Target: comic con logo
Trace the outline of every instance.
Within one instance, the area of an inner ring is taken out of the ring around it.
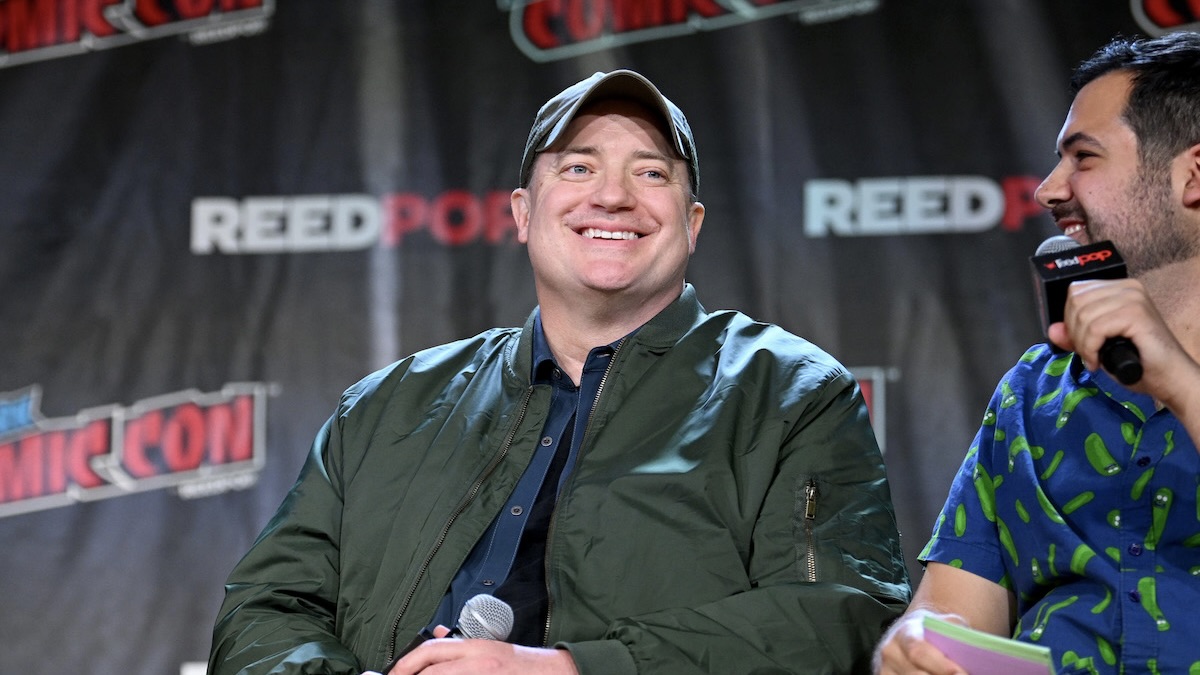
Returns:
[[[9,66],[127,45],[167,36],[185,34],[193,44],[201,44],[261,33],[267,29],[267,19],[273,12],[274,0],[0,0],[0,67]]]
[[[140,401],[131,406],[110,405],[88,409],[67,417],[46,420],[39,412],[41,389],[36,386],[0,396],[0,517],[165,488],[175,488],[180,496],[188,499],[253,486],[265,460],[265,426],[266,400],[270,387],[262,383],[228,384],[218,392],[202,393],[193,390],[178,392]]]
[[[1139,26],[1150,35],[1158,36],[1175,30],[1200,28],[1200,4],[1192,0],[1131,0],[1131,11]]]
[[[794,16],[803,23],[827,22],[877,10],[881,0],[638,0],[593,0],[589,2],[574,0],[500,0],[500,6],[510,12],[510,31],[516,45],[532,60],[541,62],[558,60],[628,44],[655,40],[730,27],[786,15]]]

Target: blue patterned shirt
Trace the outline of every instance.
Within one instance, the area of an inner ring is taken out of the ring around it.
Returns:
[[[1018,605],[1014,638],[1050,647],[1060,673],[1200,673],[1200,455],[1181,423],[1169,410],[1157,410],[1152,398],[1126,390],[1104,372],[1088,373],[1073,354],[1054,353],[1046,344],[1032,347],[1003,379],[990,402],[983,423],[955,479],[932,536],[919,559],[950,564],[1001,584],[1015,593]]]

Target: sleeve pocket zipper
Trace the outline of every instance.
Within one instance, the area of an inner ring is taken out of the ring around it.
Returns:
[[[815,480],[810,478],[804,485],[804,525],[805,547],[805,563],[806,581],[813,583],[817,581],[816,549],[814,528],[819,494]]]

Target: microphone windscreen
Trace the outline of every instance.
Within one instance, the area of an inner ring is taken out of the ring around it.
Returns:
[[[457,628],[465,638],[505,641],[513,629],[514,617],[512,608],[502,600],[486,594],[480,594],[469,599],[464,605],[459,617]]]
[[[1036,250],[1035,255],[1040,256],[1075,248],[1081,246],[1075,240],[1068,236],[1064,235],[1055,235],[1048,238],[1041,243]]]

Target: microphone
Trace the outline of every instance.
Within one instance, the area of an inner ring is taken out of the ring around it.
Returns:
[[[491,595],[479,594],[467,599],[460,613],[456,624],[446,637],[503,641],[507,639],[513,628],[514,616],[512,608],[505,602]],[[380,673],[385,675],[407,654],[424,642],[435,637],[426,627],[416,635],[413,640],[404,647]]]
[[[467,600],[459,616],[457,624],[446,637],[454,637],[503,641],[507,639],[513,628],[514,616],[512,608],[505,602],[491,595],[479,594]]]
[[[1075,281],[1095,279],[1119,279],[1127,277],[1126,267],[1122,257],[1110,241],[1103,241],[1081,246],[1067,235],[1054,235],[1040,244],[1031,260],[1038,286],[1043,332],[1047,331],[1050,324],[1062,321],[1069,284]],[[1098,353],[1103,367],[1124,385],[1132,385],[1140,380],[1143,371],[1137,346],[1125,336],[1114,336],[1106,339]]]

